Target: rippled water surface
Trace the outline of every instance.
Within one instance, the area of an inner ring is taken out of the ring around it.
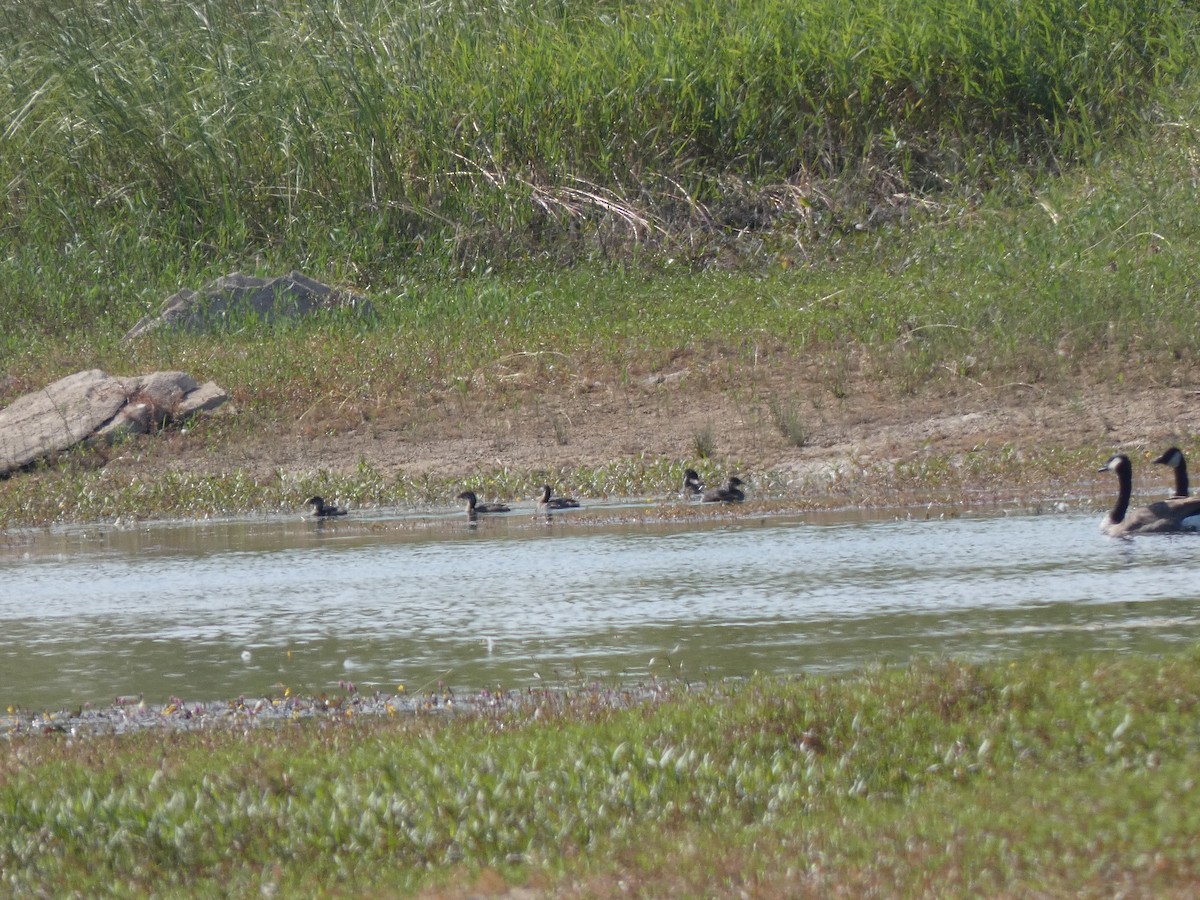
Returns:
[[[60,707],[127,694],[205,700],[278,692],[320,693],[351,679],[361,688],[418,690],[441,683],[461,689],[573,683],[579,678],[631,681],[653,674],[686,678],[835,669],[926,655],[988,656],[1035,648],[1152,650],[1200,637],[1200,535],[1117,541],[1099,535],[1097,514],[993,515],[931,520],[841,521],[829,516],[613,525],[561,516],[551,525],[531,525],[527,514],[512,514],[469,528],[457,519],[397,527],[398,520],[349,518],[330,523],[272,520],[89,528],[0,536],[0,702]]]

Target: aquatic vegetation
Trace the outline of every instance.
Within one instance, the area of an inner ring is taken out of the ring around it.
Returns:
[[[253,477],[240,468],[218,475],[169,470],[149,476],[117,466],[97,469],[90,463],[87,450],[0,482],[0,520],[6,527],[71,522],[207,517],[300,511],[306,499],[315,494],[353,509],[388,507],[434,510],[455,505],[462,478],[414,476],[402,472],[387,477],[367,461],[360,461],[353,472],[339,473],[323,470],[294,473],[279,471],[264,477]],[[470,478],[472,490],[500,500],[532,500],[548,480],[561,490],[590,498],[625,497],[675,497],[685,468],[697,466],[695,462],[635,456],[599,466],[516,472],[503,468],[482,472]]]

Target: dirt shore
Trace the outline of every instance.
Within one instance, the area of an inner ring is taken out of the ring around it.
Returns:
[[[387,477],[399,473],[451,478],[504,469],[520,472],[601,465],[629,457],[696,459],[698,442],[710,440],[714,460],[733,460],[750,471],[771,471],[799,479],[848,462],[859,468],[931,457],[950,458],[1014,450],[1032,456],[1051,451],[1095,449],[1099,466],[1107,452],[1157,453],[1173,442],[1189,448],[1200,433],[1200,392],[1189,387],[1153,385],[1113,387],[1080,383],[980,385],[962,379],[910,394],[865,378],[839,382],[837,391],[795,362],[743,371],[725,369],[717,376],[685,369],[647,376],[551,379],[464,391],[449,389],[403,400],[383,400],[369,407],[344,401],[316,404],[291,421],[229,432],[218,443],[176,434],[145,460],[147,468],[184,468],[196,472],[223,472],[236,467],[253,474],[322,470],[350,474],[362,460]]]

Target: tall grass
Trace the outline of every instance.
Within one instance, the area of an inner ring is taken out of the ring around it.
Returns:
[[[281,262],[364,286],[422,264],[480,270],[524,254],[605,256],[672,239],[694,249],[696,228],[716,234],[756,227],[783,214],[812,226],[829,208],[870,210],[881,194],[977,185],[1015,162],[1050,168],[1087,155],[1142,118],[1147,101],[1186,70],[1193,44],[1191,7],[1167,0],[1002,3],[770,2],[583,3],[362,3],[114,0],[2,0],[0,13],[0,228],[9,251],[1,262],[0,316],[13,327],[61,333],[113,316],[127,323],[186,274]],[[745,185],[788,184],[788,190],[747,195]]]

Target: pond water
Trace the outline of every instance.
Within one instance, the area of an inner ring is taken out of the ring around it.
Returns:
[[[337,692],[340,681],[353,681],[360,690],[513,688],[576,685],[581,679],[631,683],[653,675],[686,679],[840,669],[931,656],[988,657],[1037,648],[1155,650],[1200,638],[1200,535],[1112,540],[1098,534],[1099,513],[983,514],[925,520],[818,515],[639,521],[614,506],[608,520],[561,513],[552,524],[533,524],[527,510],[468,525],[459,518],[372,515],[319,523],[292,518],[75,528],[0,535],[0,703],[49,708],[111,702],[116,695],[144,694],[148,701],[229,699],[242,695]]]

